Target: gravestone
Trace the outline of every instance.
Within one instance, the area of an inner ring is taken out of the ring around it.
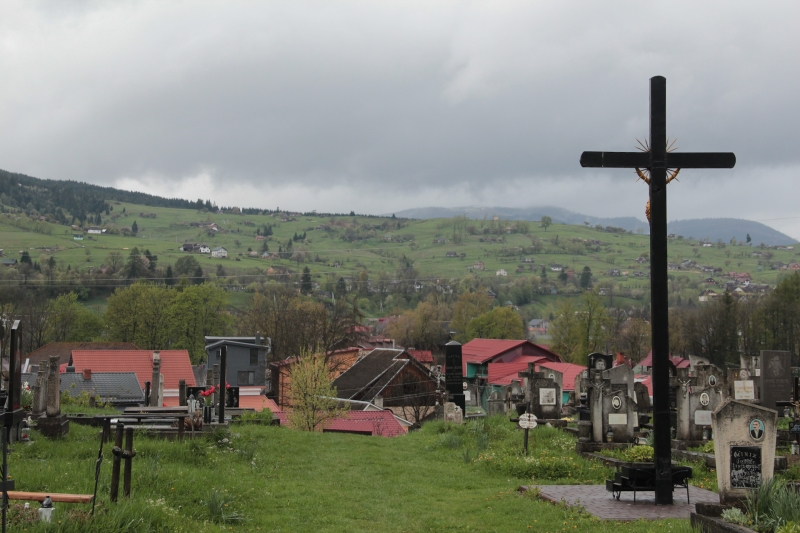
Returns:
[[[728,386],[728,394],[733,400],[755,402],[759,397],[758,383],[754,378],[750,370],[742,368],[740,369],[729,369],[727,378]]]
[[[487,403],[487,416],[499,415],[504,414],[506,410],[505,408],[506,402],[502,399],[497,391],[494,391],[490,393]]]
[[[446,402],[444,405],[444,418],[445,422],[450,422],[460,424],[463,422],[463,412],[460,407],[456,403],[452,402]]]
[[[163,400],[163,384],[161,372],[161,365],[160,352],[154,350],[152,357],[152,371],[151,386],[149,402],[149,407],[158,407],[162,406]]]
[[[462,366],[462,345],[454,340],[445,344],[445,384],[450,400],[459,406],[463,412],[466,408],[466,398],[464,394]]]
[[[612,384],[603,396],[603,409],[604,435],[607,437],[610,428],[613,442],[632,442],[634,438],[634,433],[638,425],[638,413],[637,406],[632,397],[627,394],[627,390],[618,385]]]
[[[61,413],[60,408],[60,381],[59,360],[59,356],[50,356],[47,366],[46,391],[46,399],[45,416],[40,416],[37,420],[37,428],[45,437],[62,437],[69,433],[69,422],[66,415]]]
[[[773,476],[777,428],[777,411],[747,402],[729,399],[712,413],[712,426],[714,434],[714,446],[720,502],[724,504],[739,502],[746,498],[749,490],[758,487]]]
[[[529,378],[530,403],[531,407],[529,413],[534,414],[538,419],[545,420],[560,420],[562,399],[561,388],[555,379],[550,378],[551,372],[539,372],[534,374],[533,378]]]
[[[711,439],[710,431],[713,411],[723,404],[727,397],[727,386],[723,371],[714,365],[698,364],[694,369],[693,375],[689,375],[689,369],[685,368],[678,369],[677,381],[680,385],[677,394],[677,421],[676,434],[677,440],[695,443],[704,439],[704,428],[706,438]]]
[[[587,356],[588,362],[587,368],[590,370],[598,370],[602,371],[607,370],[612,368],[613,362],[613,358],[611,355],[599,353],[595,352],[597,353],[592,353]]]
[[[45,413],[46,407],[46,396],[47,374],[47,365],[44,364],[39,366],[38,372],[34,383],[32,405],[32,417],[38,417]]]
[[[775,402],[782,401],[791,401],[793,393],[793,382],[791,364],[791,353],[787,351],[772,351],[762,350],[761,354],[760,383],[760,397],[762,406],[772,409],[778,409]]]

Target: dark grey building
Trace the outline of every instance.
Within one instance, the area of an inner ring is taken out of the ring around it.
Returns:
[[[221,352],[222,346],[227,346],[226,382],[232,386],[257,386],[266,387],[270,382],[268,375],[268,366],[267,362],[270,351],[269,339],[257,335],[253,337],[215,337],[205,336],[207,359],[207,369],[221,363]]]

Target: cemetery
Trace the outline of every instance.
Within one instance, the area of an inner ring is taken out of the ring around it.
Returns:
[[[75,372],[74,361],[101,361],[102,354],[75,350],[67,363],[54,354],[22,373],[19,319],[11,325],[7,358],[3,353],[2,504],[2,530],[45,531],[291,531],[304,530],[369,531],[424,530],[651,531],[653,524],[670,531],[749,531],[791,533],[800,530],[800,375],[790,352],[767,350],[722,369],[699,357],[675,360],[669,349],[667,274],[666,189],[683,168],[733,168],[735,154],[672,152],[666,140],[666,80],[659,76],[650,79],[650,135],[641,152],[584,152],[579,160],[582,167],[633,169],[649,187],[652,355],[649,373],[637,373],[625,359],[594,351],[579,365],[562,361],[559,355],[529,341],[511,341],[490,352],[494,339],[479,339],[465,358],[463,345],[453,340],[444,345],[444,368],[424,366],[403,349],[356,349],[349,367],[334,372],[318,354],[281,361],[275,368],[292,364],[291,376],[268,370],[271,345],[264,337],[206,338],[207,366],[192,368],[186,351],[126,350],[95,364],[119,366],[124,358],[139,361],[130,372]],[[266,396],[274,377],[291,378],[293,405],[280,407]],[[411,423],[398,413],[414,400],[425,404]],[[256,390],[228,384],[234,377]],[[482,390],[482,379],[492,375],[496,380]],[[31,396],[23,406],[23,389]]]

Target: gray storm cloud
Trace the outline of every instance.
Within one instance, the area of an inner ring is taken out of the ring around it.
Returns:
[[[703,216],[760,216],[760,212],[794,215],[794,203],[774,197],[799,166],[795,121],[800,107],[796,94],[800,73],[796,55],[800,42],[796,28],[800,8],[796,2],[747,3],[535,2],[438,3],[378,2],[294,2],[278,3],[126,2],[60,4],[19,2],[0,5],[0,168],[45,177],[218,198],[226,204],[255,205],[379,212],[432,204],[558,205],[596,215],[640,214],[638,186],[624,184],[634,176],[620,172],[592,173],[577,166],[581,150],[630,150],[647,132],[647,79],[658,74],[668,78],[668,131],[681,149],[736,151],[737,170],[687,173],[671,206],[672,219],[698,216],[694,194],[707,194]],[[764,193],[740,197],[754,179]],[[759,200],[772,203],[769,209],[752,205]]]

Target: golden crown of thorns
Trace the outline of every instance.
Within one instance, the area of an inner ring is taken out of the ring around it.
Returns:
[[[635,171],[639,179],[650,185],[649,169],[645,169],[635,168]],[[680,171],[680,167],[675,169],[667,169],[668,175],[666,181],[667,184],[676,179]],[[643,142],[637,139],[638,146],[635,147],[642,152],[650,152],[649,142],[646,138]],[[651,220],[650,203],[648,199],[645,212],[649,224]],[[677,149],[673,147],[677,139],[676,139],[671,142],[667,141],[667,152],[671,152]]]

